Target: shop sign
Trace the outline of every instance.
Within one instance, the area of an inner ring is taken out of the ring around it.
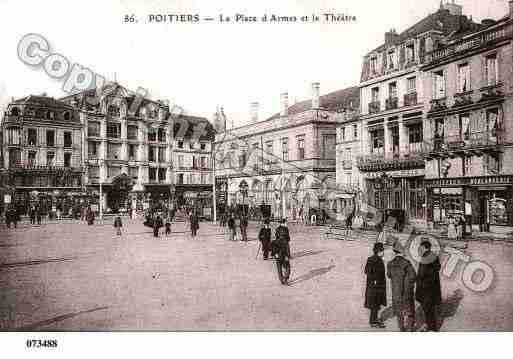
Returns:
[[[385,171],[386,174],[391,177],[414,177],[425,176],[425,169],[409,169],[407,170],[406,170]],[[381,176],[382,172],[372,172],[367,174],[366,173],[365,178],[369,179],[373,179],[378,177]]]
[[[4,197],[4,203],[6,204],[10,204],[12,200],[11,197],[11,195],[9,194],[5,194]]]
[[[184,197],[187,198],[196,198],[198,197],[198,193],[197,192],[187,191],[185,192],[184,193]]]

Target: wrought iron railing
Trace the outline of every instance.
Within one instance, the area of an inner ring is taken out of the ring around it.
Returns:
[[[503,131],[499,130],[472,132],[468,134],[446,136],[437,138],[433,138],[424,142],[424,146],[428,152],[438,152],[459,150],[468,149],[474,149],[495,146],[502,144],[502,137]]]
[[[386,110],[398,109],[398,98],[396,97],[393,97],[386,99]]]

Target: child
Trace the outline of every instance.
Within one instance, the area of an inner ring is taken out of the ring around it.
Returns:
[[[117,230],[117,235],[120,236],[121,234],[121,230],[122,224],[120,216],[119,215],[115,218],[114,225],[114,226]]]
[[[168,236],[171,234],[171,225],[169,216],[166,220],[165,227],[165,235]]]
[[[384,244],[379,242],[374,244],[373,251],[374,255],[368,258],[365,268],[365,273],[367,277],[365,296],[365,307],[370,309],[370,318],[369,323],[372,328],[384,328],[385,326],[382,322],[378,320],[378,313],[381,306],[386,306],[386,287],[385,266],[382,258],[384,253]]]

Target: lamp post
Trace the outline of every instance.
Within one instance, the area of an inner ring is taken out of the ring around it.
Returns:
[[[104,163],[103,159],[99,161],[100,167],[100,172],[99,185],[100,189],[99,198],[99,215],[100,219],[103,219],[103,185],[102,187],[103,181],[103,175],[104,171],[102,170],[102,166]]]
[[[245,203],[245,199],[248,193],[248,185],[244,180],[239,186],[240,191],[242,195],[242,205],[244,213],[244,216],[246,216]]]

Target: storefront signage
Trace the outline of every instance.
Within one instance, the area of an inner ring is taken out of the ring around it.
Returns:
[[[425,174],[425,169],[410,169],[406,170],[385,171],[386,174],[391,177],[415,177],[424,176]],[[379,178],[382,174],[382,172],[372,172],[367,174],[366,173],[365,178],[370,179]]]

